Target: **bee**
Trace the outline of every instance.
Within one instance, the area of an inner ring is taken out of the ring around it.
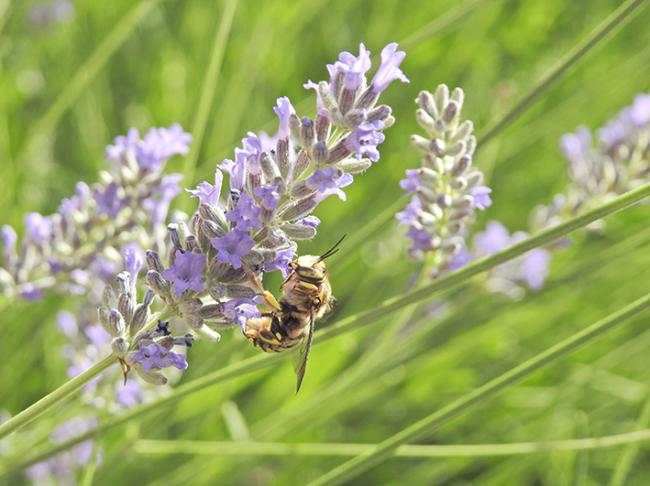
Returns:
[[[339,251],[338,247],[345,235],[329,250],[320,256],[306,255],[299,257],[289,265],[290,272],[280,287],[282,294],[279,301],[270,293],[257,284],[270,310],[259,317],[249,319],[246,323],[244,334],[252,345],[266,352],[281,352],[299,346],[294,362],[294,369],[297,378],[296,393],[298,392],[304,377],[313,339],[315,322],[327,314],[335,303],[327,269],[324,260]]]

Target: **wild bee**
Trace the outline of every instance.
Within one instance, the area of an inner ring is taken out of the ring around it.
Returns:
[[[306,369],[307,362],[312,345],[315,321],[326,315],[335,303],[324,260],[336,253],[342,237],[332,248],[320,256],[306,255],[299,257],[289,265],[290,272],[280,287],[282,294],[279,301],[269,292],[256,283],[270,309],[260,317],[249,319],[246,324],[244,334],[252,345],[266,352],[281,352],[299,346],[294,363],[294,369],[297,377],[296,392],[299,391]]]

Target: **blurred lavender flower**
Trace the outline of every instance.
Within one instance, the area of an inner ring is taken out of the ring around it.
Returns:
[[[418,123],[427,132],[428,138],[417,135],[411,136],[411,143],[422,153],[422,168],[406,170],[406,178],[399,183],[406,192],[412,194],[411,199],[405,209],[396,215],[400,224],[409,226],[406,235],[411,241],[410,254],[417,259],[423,259],[428,255],[430,259],[430,267],[433,277],[455,268],[466,258],[460,258],[466,246],[465,241],[469,227],[474,220],[475,210],[483,210],[491,205],[490,188],[483,185],[483,175],[478,169],[472,168],[472,158],[476,145],[476,138],[472,135],[473,125],[469,120],[461,121],[460,115],[464,97],[463,91],[458,87],[450,94],[446,85],[439,85],[434,94],[422,90],[416,101],[420,108],[415,113]]]
[[[625,108],[614,118],[597,131],[598,136],[595,142],[589,129],[583,126],[578,128],[576,132],[564,135],[561,140],[560,147],[568,162],[568,171],[571,182],[563,193],[556,196],[550,205],[538,207],[532,217],[533,228],[539,229],[552,226],[583,211],[603,203],[611,198],[624,193],[647,181],[650,176],[650,94],[641,94],[636,97],[631,105]],[[601,220],[591,225],[588,229],[601,229],[605,225]]]
[[[74,14],[74,7],[71,0],[50,0],[41,2],[30,9],[29,14],[29,23],[35,28],[44,29],[65,21],[71,18]]]
[[[0,268],[0,294],[19,296],[32,300],[40,298],[46,290],[77,294],[85,292],[88,287],[115,274],[115,267],[119,265],[121,250],[130,242],[138,242],[145,247],[157,248],[162,246],[167,231],[161,225],[167,217],[170,202],[180,191],[178,184],[181,176],[177,174],[168,175],[163,173],[166,161],[173,155],[187,153],[191,136],[183,132],[178,124],[168,128],[153,128],[141,140],[136,129],[131,129],[127,136],[116,138],[115,143],[107,148],[107,156],[111,164],[110,170],[101,174],[101,182],[90,187],[82,182],[78,183],[74,195],[62,201],[58,214],[43,216],[37,213],[28,213],[25,217],[25,236],[18,246],[15,231],[7,225],[2,228],[3,259]]]
[[[521,299],[525,294],[524,286],[534,291],[540,291],[548,274],[551,256],[551,252],[541,247],[530,251],[518,258],[498,266],[488,272],[486,285],[488,290],[504,294],[514,299]],[[510,234],[502,224],[496,221],[492,221],[487,224],[486,231],[475,234],[472,254],[470,258],[487,256],[501,251],[529,237],[528,233],[520,231]]]

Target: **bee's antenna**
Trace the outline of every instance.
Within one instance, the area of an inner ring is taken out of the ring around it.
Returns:
[[[327,258],[328,258],[335,254],[340,250],[338,247],[345,238],[346,236],[345,234],[333,245],[334,246],[321,255],[317,261],[317,262],[321,262]]]

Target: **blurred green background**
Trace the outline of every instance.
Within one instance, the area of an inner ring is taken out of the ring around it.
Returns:
[[[413,100],[420,89],[433,90],[439,82],[465,89],[464,116],[476,122],[480,148],[474,161],[488,173],[494,204],[476,223],[479,229],[490,219],[499,219],[512,230],[527,229],[529,211],[563,189],[568,180],[558,145],[560,136],[583,123],[595,129],[650,86],[650,9],[645,8],[584,58],[510,126],[481,147],[480,134],[524,96],[555,63],[622,3],[614,0],[525,2],[500,0],[428,1],[413,0],[215,1],[73,1],[73,15],[58,21],[34,23],[33,8],[46,2],[0,0],[0,222],[20,226],[25,211],[52,213],[78,180],[95,181],[104,165],[103,146],[132,126],[143,130],[176,122],[193,132],[201,105],[207,116],[202,144],[193,146],[197,163],[193,174],[184,158],[171,161],[168,171],[186,171],[186,187],[212,177],[216,163],[229,156],[245,132],[276,129],[272,108],[278,96],[288,95],[303,114],[313,113],[313,99],[301,83],[326,78],[325,66],[342,50],[356,51],[361,41],[375,54],[389,41],[398,41],[408,54],[402,68],[412,83],[391,86],[384,100],[392,106],[398,123],[386,132],[381,161],[349,188],[346,204],[332,197],[316,213],[323,221],[317,238],[300,252],[322,251],[345,233],[352,237],[400,197],[399,181],[405,169],[419,165],[418,154],[409,147],[408,136],[417,131]],[[158,439],[376,443],[509,368],[644,294],[650,281],[649,207],[640,205],[608,219],[605,234],[578,237],[574,246],[555,255],[547,288],[516,303],[482,290],[480,278],[443,296],[444,304],[400,313],[314,348],[302,392],[296,397],[290,363],[228,381],[101,436],[105,455],[92,484],[302,484],[337,466],[345,458],[296,456],[142,455],[137,438]],[[427,439],[426,443],[457,444],[503,443],[603,436],[649,427],[650,395],[647,351],[650,339],[646,314],[450,423]],[[626,484],[650,485],[649,448],[644,444],[591,451],[559,451],[515,456],[417,459],[394,458],[365,474],[356,484],[606,484],[630,461]],[[53,321],[57,310],[69,304],[63,298],[53,296],[37,304],[1,302],[0,407],[15,413],[65,381],[65,363],[59,349],[64,342]],[[391,221],[332,263],[332,282],[339,305],[329,324],[404,291],[418,267],[406,259],[402,230]],[[230,332],[217,344],[199,342],[192,350],[184,382],[256,354],[239,333]],[[212,83],[214,97],[210,105],[200,102],[210,59],[223,54],[222,63]],[[227,36],[216,35],[227,9],[236,8]],[[186,195],[177,198],[178,207],[190,209]]]

